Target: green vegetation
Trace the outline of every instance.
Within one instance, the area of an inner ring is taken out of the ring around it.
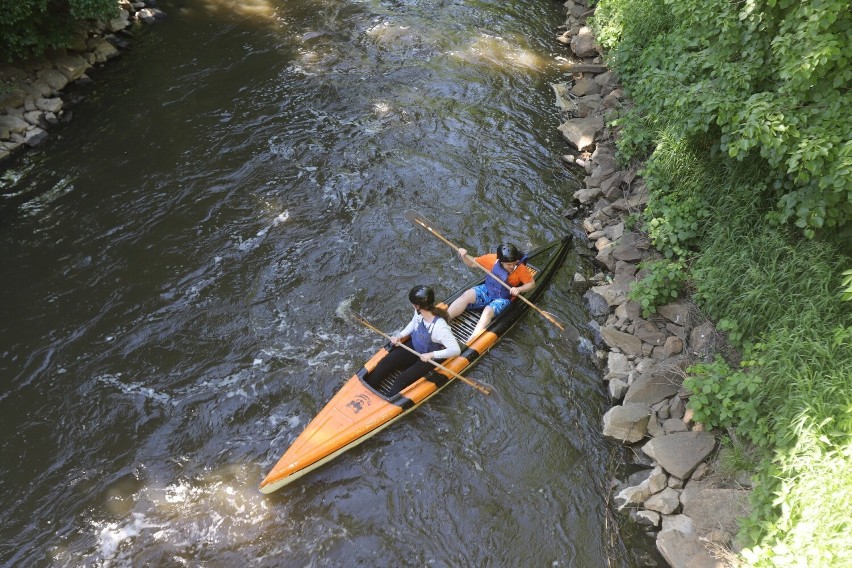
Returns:
[[[717,359],[691,368],[685,384],[694,392],[689,403],[697,419],[715,427],[733,428],[739,437],[756,447],[756,487],[752,494],[753,514],[742,524],[740,536],[746,546],[741,558],[751,566],[852,566],[852,371],[852,172],[852,123],[851,14],[845,1],[752,0],[724,3],[695,0],[600,0],[592,25],[632,104],[613,123],[622,160],[648,158],[642,174],[651,193],[642,223],[664,260],[654,262],[630,295],[650,312],[689,282],[696,302],[741,352],[742,361]]]
[[[86,20],[107,20],[116,16],[119,8],[116,0],[0,0],[0,60],[9,62],[20,59],[42,55],[46,50],[67,47]]]

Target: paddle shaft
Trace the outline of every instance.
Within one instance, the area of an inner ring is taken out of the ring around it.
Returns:
[[[458,252],[459,247],[447,239],[433,228],[422,221],[419,216],[410,220],[415,222]],[[549,321],[555,325],[561,330],[564,330],[564,326],[557,321],[553,316],[537,307],[523,296],[519,294],[515,296],[537,311]],[[501,285],[506,289],[511,290],[511,286],[496,276],[488,269],[479,264],[472,256],[466,254],[465,256],[473,261],[474,265],[485,272],[490,275]]]
[[[490,394],[490,390],[473,380],[463,376],[433,360],[427,361],[437,368],[449,373],[454,377],[459,379],[469,385],[475,388],[486,395]],[[353,314],[356,320],[363,325],[381,335],[393,343],[393,338],[372,325],[364,318],[358,314]],[[419,357],[420,353],[401,342],[396,345],[406,350]]]

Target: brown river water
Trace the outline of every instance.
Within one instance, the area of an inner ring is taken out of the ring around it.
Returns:
[[[449,239],[480,253],[507,239],[528,250],[579,229],[563,216],[577,183],[559,162],[564,146],[550,83],[564,80],[567,49],[554,40],[565,9],[553,0],[271,0],[248,2],[160,1],[168,20],[141,30],[124,55],[92,73],[93,85],[74,88],[73,120],[54,130],[44,144],[1,165],[0,176],[0,484],[0,566],[635,566],[606,511],[614,451],[599,433],[608,401],[594,357],[532,311],[469,373],[497,389],[490,398],[458,382],[405,419],[301,480],[265,497],[257,484],[303,427],[384,339],[336,314],[348,302],[383,329],[398,329],[410,315],[404,293],[416,283],[432,284],[443,297],[479,275],[455,260],[449,247],[408,223],[402,214],[411,207],[440,224]],[[569,287],[574,273],[595,271],[575,250],[541,299],[541,307],[584,330],[589,319],[581,297]]]

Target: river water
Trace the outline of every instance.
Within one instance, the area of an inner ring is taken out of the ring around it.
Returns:
[[[611,448],[599,434],[606,398],[594,359],[532,311],[469,374],[496,387],[490,398],[458,382],[398,424],[270,497],[259,493],[257,485],[296,435],[383,338],[335,314],[349,302],[382,329],[398,329],[410,315],[404,293],[416,283],[430,283],[443,297],[479,275],[455,261],[449,247],[410,225],[402,214],[412,207],[436,222],[450,240],[480,253],[507,239],[528,250],[577,229],[564,215],[576,183],[559,163],[563,145],[550,83],[563,80],[566,48],[553,41],[565,9],[551,0],[261,0],[231,3],[186,0],[160,3],[169,19],[139,32],[130,51],[93,73],[94,84],[77,88],[72,120],[53,132],[45,144],[3,165],[0,206],[0,316],[0,510],[0,562],[4,566],[632,566],[607,514]],[[589,316],[570,284],[573,273],[593,270],[574,250],[541,301],[541,307],[582,329]]]

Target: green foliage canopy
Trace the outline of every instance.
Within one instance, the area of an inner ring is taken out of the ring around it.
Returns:
[[[20,59],[40,55],[50,49],[67,47],[78,29],[87,20],[105,20],[115,17],[119,8],[116,0],[0,0],[0,59],[10,62]]]
[[[761,161],[766,167],[765,195],[777,205],[770,219],[781,224],[792,220],[809,237],[821,228],[842,226],[852,220],[852,82],[852,41],[852,14],[846,0],[751,0],[719,3],[700,0],[601,0],[593,22],[599,43],[610,52],[610,63],[616,68],[635,106],[616,122],[622,129],[619,149],[625,157],[644,157],[663,128],[686,138],[709,134],[715,142],[713,149],[741,161]]]

